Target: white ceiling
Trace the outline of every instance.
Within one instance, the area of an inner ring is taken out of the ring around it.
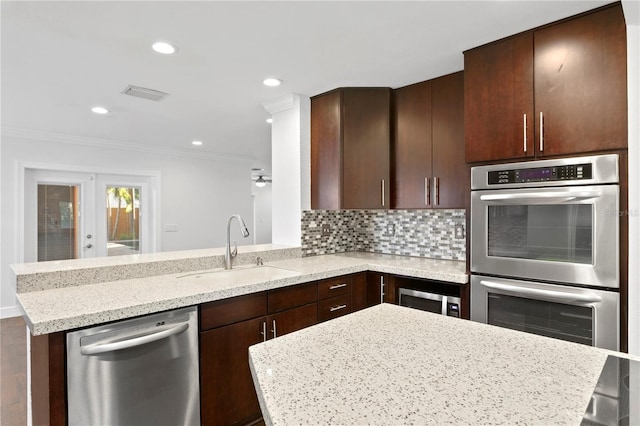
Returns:
[[[361,1],[349,2],[227,1],[44,1],[1,1],[1,118],[3,128],[62,134],[202,152],[210,155],[251,157],[253,166],[270,169],[270,127],[264,120],[269,116],[261,105],[291,93],[312,96],[340,86],[386,86],[395,88],[463,69],[462,51],[506,36],[610,3],[610,1]],[[170,93],[169,97],[157,103],[120,94],[129,83]],[[176,43],[180,51],[171,57],[154,53],[149,46],[159,39]],[[272,75],[285,81],[279,88],[264,87],[261,80]],[[89,108],[100,103],[113,111],[107,116],[92,115]],[[205,143],[197,149],[189,144],[195,138]]]

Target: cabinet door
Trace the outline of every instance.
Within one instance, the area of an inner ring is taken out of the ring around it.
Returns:
[[[265,317],[254,319],[200,333],[201,414],[202,425],[234,425],[245,424],[261,417],[261,413],[249,367],[248,354],[248,347],[263,341],[261,333]]]
[[[311,209],[339,209],[341,201],[341,177],[342,165],[341,144],[342,140],[341,119],[341,91],[337,90],[311,98]]]
[[[395,303],[395,298],[393,296],[390,284],[390,278],[388,274],[384,274],[372,272],[367,272],[367,306],[373,306],[385,302]]]
[[[273,338],[287,334],[316,324],[318,322],[317,309],[317,302],[281,312],[267,317],[267,326],[269,338]]]
[[[464,72],[459,72],[431,80],[432,100],[432,173],[433,179],[432,206],[439,208],[465,208],[470,188],[470,182],[469,169],[465,163],[464,148]]]
[[[368,272],[361,272],[363,273],[354,274],[352,277],[352,311],[354,312],[368,307],[368,297],[367,293],[368,287]]]
[[[372,209],[389,208],[390,194],[390,89],[384,88],[348,88],[343,90],[343,104],[342,125],[343,129],[342,200],[342,208],[349,209],[371,208]]]
[[[533,33],[529,32],[470,50],[464,53],[464,114],[465,154],[467,162],[474,162],[517,158],[533,156],[534,121],[533,112]]]
[[[432,138],[431,81],[427,81],[394,90],[394,118],[395,138],[393,146],[393,168],[392,207],[397,208],[423,208],[428,207],[432,204],[430,190],[432,173],[431,166]]]
[[[536,148],[541,151],[539,155],[554,155],[627,148],[626,29],[621,4],[612,7],[536,31],[534,35],[535,71]],[[540,114],[543,114],[543,127],[539,127]]]

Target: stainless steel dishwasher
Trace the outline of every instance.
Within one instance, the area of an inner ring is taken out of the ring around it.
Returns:
[[[200,425],[197,307],[190,307],[67,333],[68,425]]]

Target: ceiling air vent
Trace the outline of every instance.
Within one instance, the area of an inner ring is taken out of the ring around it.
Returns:
[[[141,98],[150,100],[155,101],[159,101],[163,99],[168,96],[168,93],[132,85],[128,85],[122,92],[123,94]]]

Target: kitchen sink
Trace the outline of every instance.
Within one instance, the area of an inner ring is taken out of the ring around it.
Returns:
[[[286,278],[300,275],[299,272],[277,267],[259,265],[261,266],[252,265],[250,266],[240,266],[230,270],[222,269],[218,269],[209,271],[205,271],[179,276],[178,279],[183,279],[188,278],[192,280],[204,281],[213,283],[248,281],[253,282],[268,281]]]

